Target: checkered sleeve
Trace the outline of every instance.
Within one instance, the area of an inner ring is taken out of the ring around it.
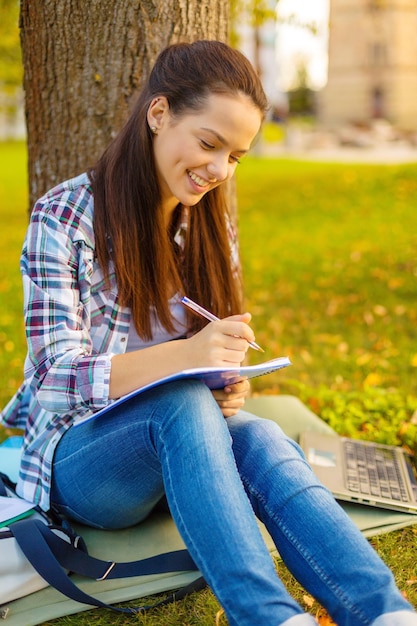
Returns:
[[[35,208],[28,231],[21,259],[21,270],[23,275],[25,320],[28,348],[28,355],[25,377],[31,380],[32,392],[43,409],[56,413],[62,413],[86,408],[96,410],[106,405],[108,401],[110,370],[110,355],[94,354],[90,333],[90,302],[93,250],[84,237],[79,226],[79,210],[72,209],[70,199],[61,197],[59,206],[53,210],[46,210],[41,205]]]

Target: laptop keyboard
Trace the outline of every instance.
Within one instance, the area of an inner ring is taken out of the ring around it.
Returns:
[[[409,500],[406,489],[394,451],[377,445],[368,446],[353,440],[343,441],[346,464],[346,486],[350,491],[371,496],[377,496],[405,502]]]

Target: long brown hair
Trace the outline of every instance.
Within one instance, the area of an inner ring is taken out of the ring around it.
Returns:
[[[218,41],[198,41],[190,44],[182,43],[171,45],[160,53],[127,123],[94,167],[89,172],[94,194],[94,224],[97,258],[107,281],[114,266],[120,304],[131,308],[133,322],[139,335],[144,339],[152,337],[152,306],[164,328],[171,332],[173,328],[168,302],[172,290],[183,292],[221,317],[240,312],[242,303],[240,281],[232,269],[227,224],[229,218],[224,185],[209,191],[189,212],[184,253],[176,251],[172,236],[175,225],[167,232],[161,207],[161,199],[154,159],[151,133],[147,121],[147,109],[155,96],[165,96],[169,103],[171,115],[179,117],[191,110],[202,110],[209,95],[242,93],[250,97],[263,116],[267,109],[267,102],[260,80],[250,63],[243,54]],[[189,319],[191,329],[195,330],[203,324],[194,316]],[[182,210],[179,206],[176,212],[177,220]]]

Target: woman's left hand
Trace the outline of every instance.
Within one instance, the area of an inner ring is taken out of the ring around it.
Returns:
[[[247,379],[235,384],[226,386],[224,389],[215,390],[211,391],[225,418],[235,415],[244,406],[245,400],[250,390],[249,380]]]

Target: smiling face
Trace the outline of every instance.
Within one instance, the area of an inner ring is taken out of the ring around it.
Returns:
[[[190,110],[177,118],[171,115],[167,99],[163,97],[154,99],[148,110],[148,122],[150,127],[155,127],[154,152],[158,178],[160,184],[163,207],[168,219],[178,203],[188,206],[194,206],[204,194],[231,178],[241,157],[247,153],[261,125],[262,114],[247,95],[241,94],[233,95],[211,94],[206,100],[202,109],[198,111]]]

